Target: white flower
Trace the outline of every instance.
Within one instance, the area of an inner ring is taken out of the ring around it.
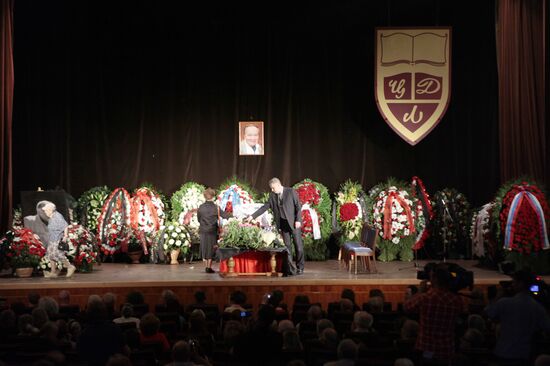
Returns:
[[[178,226],[178,228],[176,228],[176,232],[179,233],[181,232],[181,230]]]
[[[398,237],[394,237],[391,241],[395,244],[398,244],[400,240]]]
[[[178,233],[174,232],[170,235],[174,238],[178,237],[177,236],[177,234]]]
[[[174,230],[174,226],[172,225],[171,224],[168,228],[169,232],[170,231]]]
[[[175,242],[175,245],[179,247],[180,247],[182,243],[181,242],[180,240],[179,240]]]
[[[170,239],[168,242],[168,244],[172,245],[176,242],[175,241],[174,239]]]
[[[163,246],[166,251],[168,249],[168,245],[166,244],[163,245]]]

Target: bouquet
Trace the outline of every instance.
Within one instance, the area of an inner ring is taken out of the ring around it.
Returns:
[[[422,204],[414,197],[410,191],[410,186],[403,182],[390,178],[387,182],[379,184],[374,187],[370,190],[367,205],[370,209],[368,221],[377,229],[380,237],[379,244],[380,251],[379,259],[384,262],[393,260],[398,257],[404,261],[411,261],[413,257],[412,249],[416,241],[416,233],[424,228],[425,224],[424,218],[422,214],[422,210],[417,208]]]
[[[23,228],[23,222],[22,209],[20,208],[16,208],[13,211],[12,229],[18,230]]]
[[[132,230],[138,230],[144,233],[147,238],[153,238],[159,229],[164,224],[165,216],[164,208],[165,207],[161,197],[152,187],[145,186],[135,190],[132,200],[131,223]]]
[[[340,225],[342,234],[341,240],[344,242],[347,241],[359,241],[363,224],[363,210],[360,201],[362,195],[364,194],[362,188],[359,183],[348,181],[341,185],[340,190],[336,195],[336,202],[337,206],[336,211],[337,219]]]
[[[73,261],[76,267],[81,271],[86,271],[92,263],[96,263],[98,253],[93,236],[84,226],[76,224],[72,224],[68,226],[67,237],[67,242],[70,248],[72,247],[76,248]]]
[[[130,196],[124,188],[117,188],[104,203],[101,214],[98,221],[98,230],[97,238],[101,251],[106,255],[112,255],[119,251],[127,251],[126,247],[130,230],[131,205]]]
[[[302,217],[302,236],[304,243],[304,251],[306,259],[315,260],[326,260],[326,245],[331,233],[331,200],[327,188],[323,185],[309,179],[305,179],[293,186],[297,194],[302,207],[301,213]]]
[[[187,229],[182,225],[177,222],[173,221],[174,222],[169,222],[162,226],[160,230],[157,235],[157,239],[159,243],[163,246],[164,251],[168,252],[172,250],[180,250],[180,253],[186,254],[191,246],[191,237]]]
[[[110,189],[105,186],[99,186],[90,189],[81,195],[77,202],[77,210],[80,223],[92,233],[97,235],[98,221],[101,214],[103,205],[105,201],[109,196],[111,192]]]
[[[42,244],[38,236],[29,229],[24,228],[18,230],[8,231],[2,241],[2,246],[8,245],[6,255],[10,263],[12,268],[33,268],[38,267],[41,259],[46,253],[46,249]]]
[[[203,193],[206,188],[204,186],[194,182],[188,182],[181,186],[179,190],[174,193],[171,199],[172,209],[172,221],[175,221],[187,228],[193,242],[199,242],[199,224],[197,216],[197,211],[200,205],[204,203],[205,199]]]

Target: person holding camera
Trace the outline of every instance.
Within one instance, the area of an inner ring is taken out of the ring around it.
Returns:
[[[455,350],[455,325],[457,320],[463,309],[463,302],[459,295],[451,291],[451,284],[452,278],[448,269],[441,266],[430,272],[430,277],[431,287],[426,293],[417,293],[404,303],[404,310],[407,312],[415,312],[420,314],[420,325],[419,332],[416,343],[416,348],[421,351],[424,359],[446,362],[450,359]]]
[[[500,359],[501,363],[508,365],[526,365],[531,355],[531,341],[535,332],[539,330],[550,332],[550,319],[542,305],[534,299],[530,290],[532,286],[536,286],[536,277],[528,271],[524,270],[516,271],[512,276],[512,288],[515,294],[511,297],[504,297],[500,299],[491,298],[490,303],[485,310],[489,318],[500,322],[500,329],[494,351],[494,354]],[[532,291],[540,292],[540,288],[534,287]]]

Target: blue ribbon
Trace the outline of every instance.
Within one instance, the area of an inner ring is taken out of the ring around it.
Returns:
[[[221,205],[221,210],[225,210],[228,201],[231,194],[232,192],[233,196],[232,199],[232,203],[233,207],[240,205],[241,205],[241,202],[240,197],[235,188],[231,188],[227,190],[226,190],[222,198]]]

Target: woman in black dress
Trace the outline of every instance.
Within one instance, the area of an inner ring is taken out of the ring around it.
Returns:
[[[215,271],[211,268],[214,251],[214,247],[217,243],[218,225],[219,216],[228,219],[231,215],[218,207],[216,203],[214,203],[215,191],[211,188],[207,188],[203,193],[206,200],[198,209],[197,215],[200,226],[199,230],[200,238],[200,249],[202,258],[206,261],[206,266],[205,271],[208,273],[215,273]]]

